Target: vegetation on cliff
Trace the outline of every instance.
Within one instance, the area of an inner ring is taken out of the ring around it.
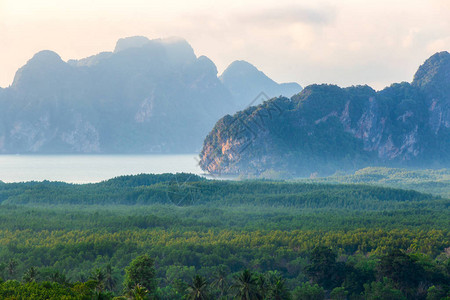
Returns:
[[[450,165],[450,72],[450,53],[442,52],[434,55],[419,68],[412,83],[394,84],[378,92],[367,86],[357,86],[342,88],[332,85],[311,85],[290,99],[282,97],[272,99],[262,104],[220,119],[206,138],[201,154],[201,167],[209,172],[217,174],[248,174],[259,175],[269,170],[284,172],[293,176],[309,176],[310,174],[329,175],[337,171],[355,170],[369,166],[422,167],[444,167]]]

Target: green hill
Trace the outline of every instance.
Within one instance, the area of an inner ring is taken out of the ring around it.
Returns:
[[[446,169],[434,170],[415,170],[375,167],[360,169],[351,175],[342,175],[337,174],[328,177],[309,180],[303,180],[304,182],[327,183],[367,184],[385,186],[404,189],[408,189],[440,196],[450,199],[450,170]]]

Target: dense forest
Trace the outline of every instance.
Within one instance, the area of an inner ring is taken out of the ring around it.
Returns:
[[[311,183],[327,183],[364,184],[377,185],[405,189],[410,189],[422,192],[450,198],[450,170],[445,168],[436,170],[430,169],[404,169],[396,168],[374,167],[369,167],[359,170],[351,174],[337,173],[331,176],[309,179],[302,179],[296,181]],[[277,178],[277,173],[266,173],[266,178]]]
[[[0,183],[0,273],[3,280],[0,285],[0,298],[13,299],[141,299],[442,299],[449,296],[450,264],[449,199],[415,191],[369,185],[260,181],[215,181],[189,174],[123,176],[99,183],[79,185],[55,182]]]

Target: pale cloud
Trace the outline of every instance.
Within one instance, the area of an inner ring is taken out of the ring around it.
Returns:
[[[446,12],[450,12],[450,1],[446,0],[432,0],[431,2],[435,4],[440,10],[444,10]]]
[[[416,37],[419,32],[419,29],[417,28],[414,28],[410,29],[408,34],[402,40],[402,45],[404,48],[408,48],[412,46]]]
[[[428,52],[439,52],[445,49],[448,49],[450,52],[450,34],[448,37],[435,40],[431,42],[427,45],[427,48]]]
[[[267,25],[274,26],[282,26],[299,23],[301,24],[324,25],[332,23],[335,19],[336,12],[333,7],[327,6],[315,8],[297,5],[291,5],[283,7],[275,7],[263,9],[257,9],[239,13],[236,16],[237,22],[244,23],[250,23],[256,26],[263,26]]]
[[[44,49],[53,49],[64,59],[81,58],[103,51],[112,50],[118,38],[135,35],[142,35],[152,38],[179,36],[185,38],[193,47],[197,55],[205,55],[211,58],[222,72],[230,62],[239,59],[248,60],[277,81],[296,81],[303,85],[314,83],[334,83],[344,86],[367,83],[379,89],[393,82],[410,81],[416,69],[424,60],[437,51],[450,50],[450,5],[448,0],[377,0],[314,1],[288,0],[209,1],[205,0],[184,1],[170,0],[165,1],[145,0],[80,0],[76,1],[40,0],[0,0],[0,39],[3,43],[0,49],[0,86],[6,86],[11,83],[15,71],[38,51]]]

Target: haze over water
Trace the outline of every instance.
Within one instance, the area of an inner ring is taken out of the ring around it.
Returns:
[[[70,183],[93,183],[98,182],[122,175],[132,175],[144,173],[154,173],[154,174],[183,172],[197,174],[203,173],[199,166],[196,154],[187,154],[183,155],[0,155],[0,181],[6,182],[41,181],[45,180],[54,181],[62,181]]]

